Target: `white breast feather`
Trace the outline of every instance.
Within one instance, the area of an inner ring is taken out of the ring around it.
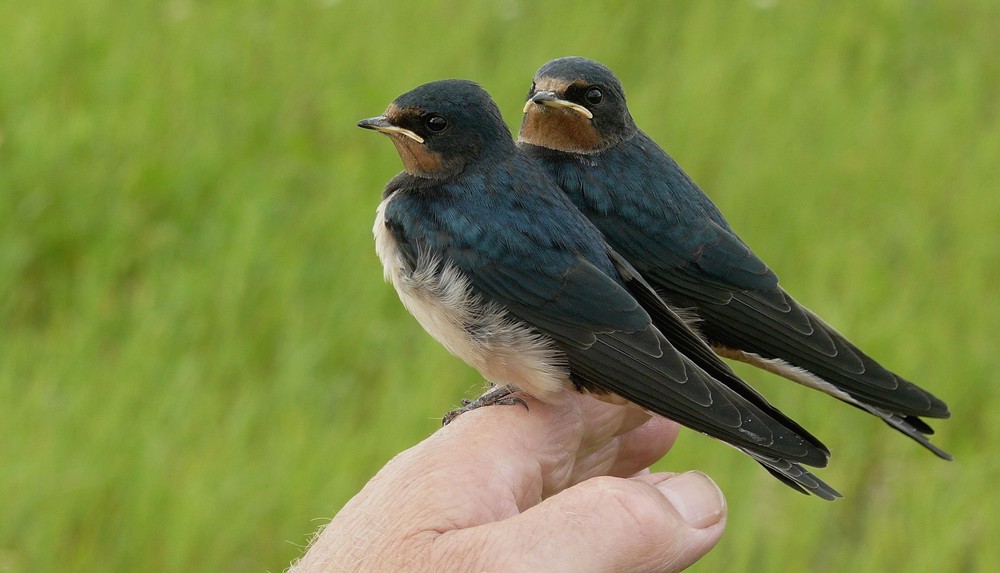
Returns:
[[[377,253],[383,265],[385,279],[393,284],[403,304],[429,334],[453,354],[475,368],[489,381],[498,385],[512,385],[541,400],[551,402],[557,398],[560,390],[571,387],[565,357],[548,337],[532,331],[527,325],[510,317],[504,309],[492,301],[485,301],[473,291],[465,274],[451,262],[442,262],[440,257],[424,252],[419,253],[416,268],[410,273],[394,238],[385,225],[385,211],[391,196],[379,204],[373,229]]]

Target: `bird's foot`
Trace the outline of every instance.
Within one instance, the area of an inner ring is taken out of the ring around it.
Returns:
[[[463,413],[486,406],[499,405],[513,405],[518,404],[528,409],[527,403],[523,399],[512,395],[517,389],[512,386],[495,386],[475,400],[462,399],[462,407],[447,412],[442,419],[442,426],[447,425]]]

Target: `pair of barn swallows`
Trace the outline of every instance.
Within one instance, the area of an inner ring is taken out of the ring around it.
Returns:
[[[749,363],[821,391],[876,416],[945,460],[951,457],[927,438],[933,431],[921,417],[946,418],[950,414],[944,401],[881,366],[783,290],[776,276],[735,233],[717,208],[666,152],[636,126],[628,110],[622,84],[609,68],[585,58],[565,57],[544,64],[534,76],[516,144],[491,96],[474,82],[448,79],[423,85],[395,99],[383,115],[357,123],[390,136],[406,169],[387,183],[374,225],[376,251],[405,306],[431,335],[496,386],[473,405],[515,401],[514,390],[551,402],[568,390],[586,391],[606,400],[630,403],[723,441],[749,455],[781,481],[799,491],[833,501],[841,495],[802,466],[825,467],[830,453],[824,444],[769,403],[730,369],[720,356]]]

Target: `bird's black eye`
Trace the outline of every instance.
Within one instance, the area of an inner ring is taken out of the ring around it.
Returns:
[[[433,132],[442,132],[448,125],[447,119],[439,115],[431,115],[426,117],[424,121],[428,129]]]
[[[588,102],[595,105],[600,103],[603,99],[603,95],[600,89],[595,87],[591,88],[586,92],[585,97]]]

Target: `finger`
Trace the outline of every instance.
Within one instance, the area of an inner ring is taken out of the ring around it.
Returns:
[[[594,452],[604,451],[598,458],[604,463],[592,465],[607,468],[614,464],[617,445],[605,450],[612,438],[641,426],[650,416],[634,408],[608,404],[577,393],[568,393],[556,404],[543,403],[524,395],[528,407],[506,406],[484,407],[463,414],[429,440],[429,445],[436,440],[452,440],[457,446],[452,450],[462,464],[477,466],[473,471],[488,471],[503,479],[493,479],[491,485],[508,488],[507,497],[513,496],[518,512],[537,503],[542,499],[578,482],[574,469],[580,460],[590,458]],[[503,491],[494,491],[492,495],[503,495]]]
[[[528,407],[510,406],[484,407],[464,413],[425,441],[395,459],[380,473],[395,477],[406,476],[406,482],[396,487],[382,487],[386,491],[404,488],[409,491],[422,491],[422,506],[433,509],[424,525],[437,529],[464,528],[512,517],[553,494],[584,480],[612,469],[620,476],[631,475],[659,458],[674,440],[674,429],[660,418],[649,424],[650,416],[635,408],[608,404],[578,393],[570,393],[558,404],[546,404],[525,396]]]
[[[602,477],[586,481],[547,500],[516,517],[498,523],[443,535],[435,541],[443,558],[470,565],[471,570],[559,571],[678,571],[692,564],[714,546],[721,536],[725,526],[726,508],[723,494],[708,477],[698,471],[682,474],[653,474],[632,479]]]
[[[614,404],[603,401],[590,395],[576,394],[574,398],[579,408],[583,424],[583,432],[580,438],[580,450],[584,452],[603,446],[609,439],[629,432],[640,427],[650,420],[652,416],[641,408],[631,405]]]
[[[600,403],[575,393],[557,405],[548,405],[527,397],[528,409],[518,406],[500,406],[479,408],[465,413],[427,439],[393,458],[340,512],[336,524],[387,520],[399,499],[420,500],[406,505],[415,514],[406,522],[411,531],[440,531],[471,527],[508,518],[536,504],[549,494],[567,487],[583,440],[610,440],[613,434],[642,422],[629,409]],[[387,525],[371,528],[403,536],[409,532],[389,532]]]
[[[641,426],[607,441],[604,447],[577,461],[570,482],[576,483],[601,475],[624,477],[632,476],[661,458],[668,452],[675,442],[681,427],[675,422],[655,415]]]
[[[609,470],[610,475],[625,477],[630,476],[656,462],[669,452],[677,440],[681,427],[677,422],[661,417],[655,416],[642,426],[619,437],[621,444],[621,450],[615,463]]]

